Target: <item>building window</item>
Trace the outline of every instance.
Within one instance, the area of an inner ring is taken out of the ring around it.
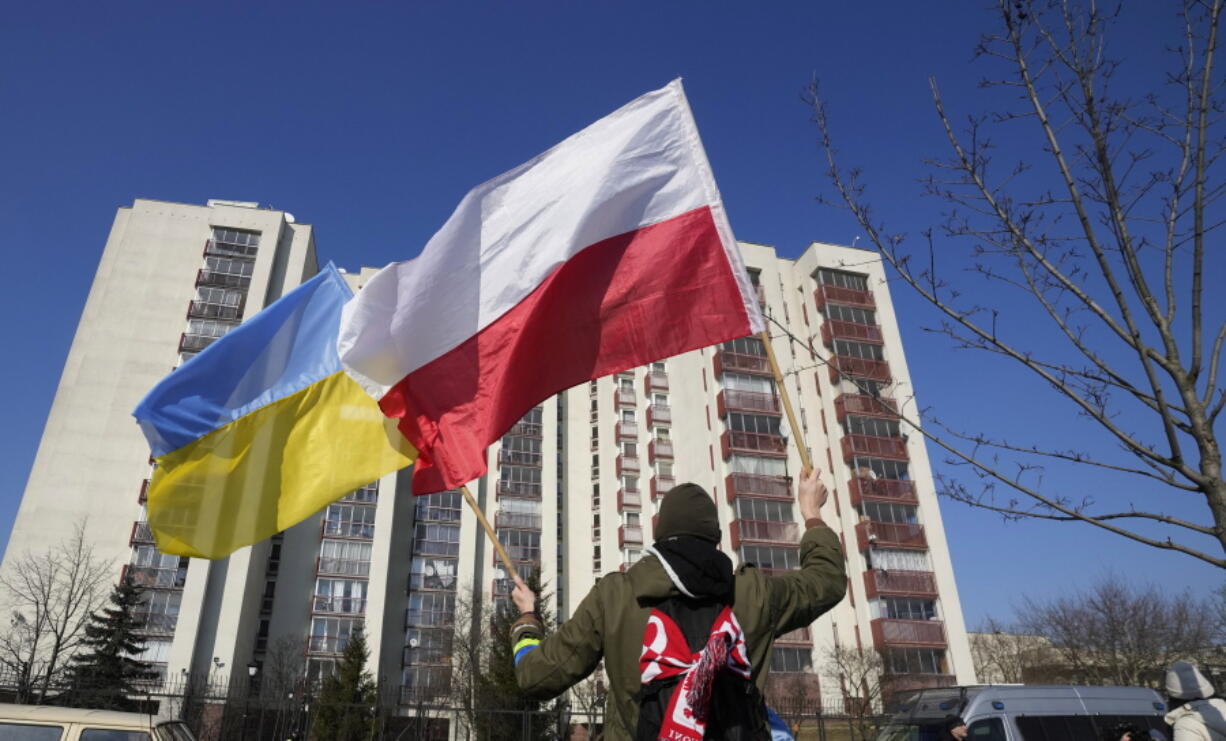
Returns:
[[[776,435],[780,434],[781,417],[768,415],[759,415],[736,412],[729,412],[727,416],[727,425],[729,430],[759,434]]]
[[[866,501],[861,504],[861,513],[874,522],[889,523],[912,524],[918,523],[918,515],[917,506],[911,505],[871,501]]]
[[[783,673],[798,673],[810,671],[812,662],[812,650],[805,648],[773,647],[771,657],[771,671]]]
[[[413,590],[455,590],[456,586],[457,566],[457,560],[448,558],[429,558],[416,556],[412,559],[410,567],[409,588]]]
[[[875,548],[869,551],[869,567],[889,571],[912,571],[929,572],[933,570],[927,551],[921,551],[897,549]]]
[[[925,599],[894,597],[884,597],[879,600],[880,617],[892,619],[913,620],[934,620],[936,616],[936,605],[935,600]]]
[[[413,552],[423,555],[441,555],[454,556],[459,554],[460,528],[458,524],[417,523],[415,527]]]
[[[732,352],[742,354],[765,356],[766,352],[761,340],[756,337],[743,337],[723,343],[723,349]]]
[[[820,268],[815,276],[821,285],[830,285],[864,291],[868,291],[868,284],[867,275],[825,268]]]
[[[875,311],[857,307],[851,307],[828,303],[825,308],[826,316],[830,319],[868,325],[876,325]]]
[[[651,371],[653,372],[662,373],[666,371],[666,366],[665,362],[661,361],[657,361],[652,363],[651,364]]]
[[[885,652],[886,665],[889,672],[897,674],[944,674],[944,650],[934,649],[888,648]]]
[[[853,460],[857,475],[871,475],[879,478],[895,480],[909,480],[909,468],[906,462],[858,457]]]
[[[877,361],[884,361],[884,351],[882,345],[839,339],[834,339],[834,351],[836,355]]]
[[[260,240],[260,233],[253,231],[214,227],[212,231],[212,239],[209,246],[209,252],[226,254],[250,258],[256,256]]]
[[[376,511],[374,507],[364,505],[344,504],[330,504],[327,509],[324,520],[323,534],[329,536],[370,539],[374,537],[374,524]]]
[[[497,532],[498,540],[506,549],[511,559],[515,561],[539,562],[541,557],[541,531],[531,530],[504,529]]]
[[[897,420],[853,416],[848,415],[845,422],[848,433],[881,437],[897,438],[901,437],[900,425]]]
[[[780,522],[795,522],[791,502],[743,497],[737,497],[735,504],[738,518],[748,520]]]
[[[528,496],[540,496],[542,491],[541,478],[542,473],[541,468],[508,464],[500,467],[500,487],[503,492]]]
[[[795,547],[744,545],[740,548],[742,564],[752,564],[760,568],[775,570],[787,570],[799,568],[799,549]]]
[[[773,379],[766,377],[724,372],[720,379],[726,389],[773,395],[775,392]]]
[[[462,502],[460,493],[452,491],[447,491],[415,498],[415,520],[419,522],[435,521],[440,522],[460,522],[462,510]]]
[[[450,627],[454,624],[455,604],[455,594],[443,592],[424,592],[409,595],[408,607],[406,613],[406,626],[427,626]]]

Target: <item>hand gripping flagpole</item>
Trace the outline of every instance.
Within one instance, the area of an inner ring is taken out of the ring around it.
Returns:
[[[813,469],[808,449],[801,437],[801,428],[798,424],[789,395],[772,346],[769,330],[764,330],[758,335],[764,345],[769,363],[781,398],[791,431],[791,436],[796,445],[802,465],[802,473],[807,473]]]
[[[500,559],[508,572],[507,578],[515,580],[518,575],[506,549],[497,538],[494,530],[467,486],[463,485],[460,490],[476,517],[488,536]]]

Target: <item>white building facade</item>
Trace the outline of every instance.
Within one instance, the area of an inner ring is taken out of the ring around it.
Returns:
[[[841,535],[849,574],[848,598],[808,628],[778,639],[772,671],[801,680],[816,699],[854,694],[828,665],[833,645],[881,649],[898,688],[972,683],[973,667],[925,447],[896,414],[915,418],[917,407],[881,262],[870,252],[814,243],[796,260],[778,258],[772,247],[742,242],[801,429],[789,432],[760,339],[747,338],[671,358],[575,387],[539,404],[489,450],[489,474],[470,485],[522,575],[538,570],[563,620],[602,574],[630,566],[650,543],[659,497],[677,482],[696,481],[717,501],[725,553],[768,570],[795,568],[801,526],[791,481],[800,469],[795,440],[805,441],[832,494],[822,516]],[[130,414],[139,399],[170,370],[318,270],[312,230],[286,213],[247,203],[212,201],[203,206],[140,200],[118,212],[67,360],[5,556],[5,569],[18,554],[44,548],[82,522],[97,554],[147,588],[143,620],[150,647],[145,657],[171,677],[261,665],[275,646],[294,645],[312,678],[329,669],[359,626],[372,649],[369,666],[385,692],[407,705],[445,695],[452,669],[452,638],[459,605],[505,600],[510,584],[483,532],[456,491],[414,498],[407,470],[371,483],[286,532],[215,562],[158,554],[144,518],[144,492],[151,471],[148,447]],[[372,268],[346,275],[358,291]]]

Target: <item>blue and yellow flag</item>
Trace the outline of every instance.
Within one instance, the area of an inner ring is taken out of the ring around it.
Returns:
[[[368,394],[342,370],[336,346],[342,307],[353,295],[337,270],[330,264],[317,275],[230,332],[160,382],[133,410],[158,463],[148,491],[148,519],[162,553],[218,559],[300,522],[347,493],[413,462],[416,452]]]

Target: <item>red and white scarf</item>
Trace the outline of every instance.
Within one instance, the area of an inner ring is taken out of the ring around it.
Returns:
[[[713,624],[707,641],[700,653],[691,652],[684,634],[669,616],[658,610],[652,610],[644,635],[640,664],[641,682],[645,685],[654,680],[684,677],[673,691],[662,720],[658,738],[662,741],[702,741],[708,720],[712,687],[717,673],[725,669],[750,679],[750,665],[743,632],[730,607],[724,607]]]

